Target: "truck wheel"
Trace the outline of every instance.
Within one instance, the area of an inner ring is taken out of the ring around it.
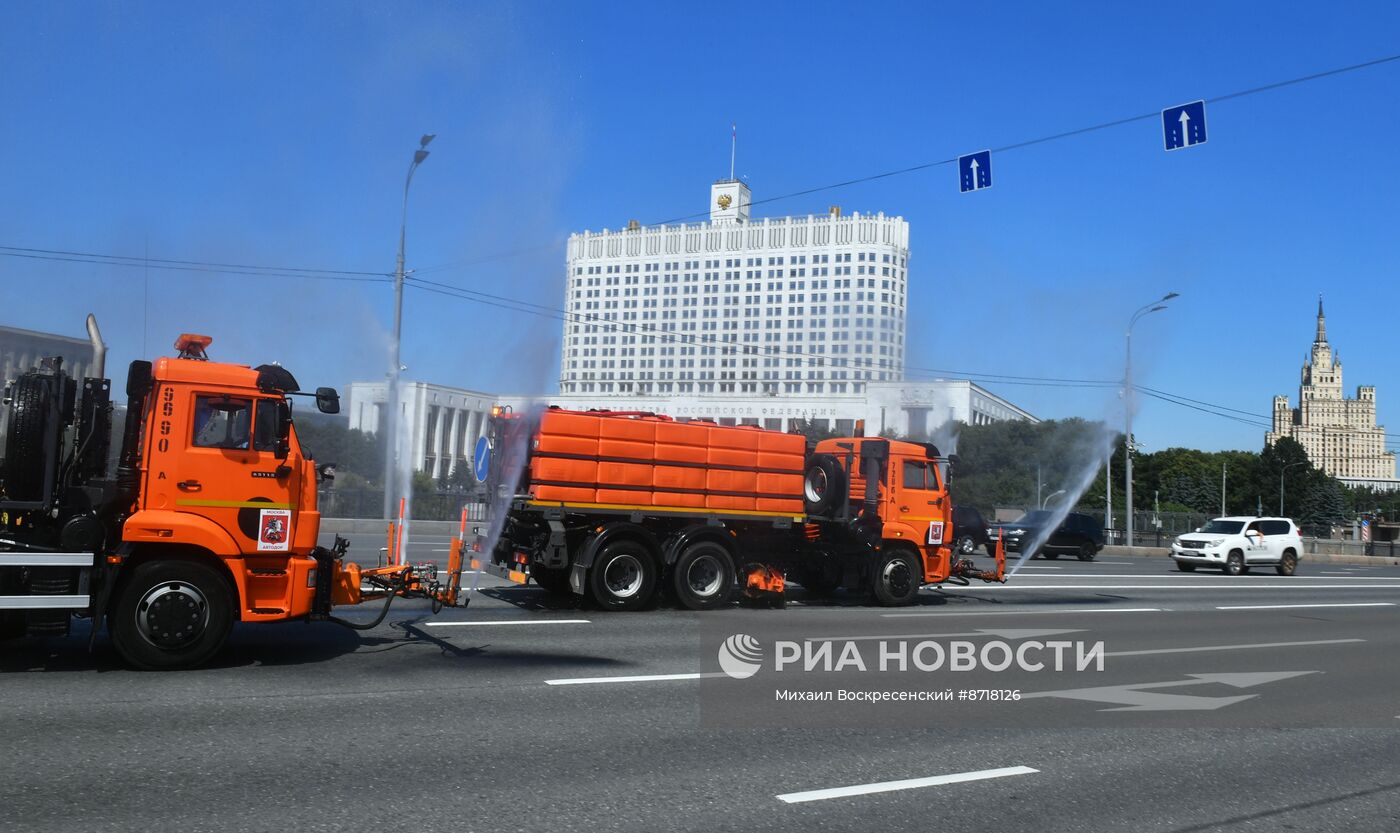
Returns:
[[[601,607],[611,610],[638,610],[652,600],[657,582],[657,567],[649,551],[639,543],[631,540],[621,540],[606,545],[589,570],[588,587],[591,599]]]
[[[884,551],[877,565],[873,583],[873,590],[876,601],[882,606],[902,606],[910,604],[914,601],[922,581],[922,575],[918,565],[918,559],[903,547]]]
[[[714,541],[702,541],[686,547],[677,560],[672,570],[672,584],[677,600],[684,606],[692,610],[711,610],[729,603],[735,583],[735,572],[732,558],[726,548]]]
[[[1298,561],[1296,553],[1291,548],[1284,552],[1281,561],[1275,566],[1276,574],[1283,576],[1290,576],[1294,575]]]
[[[834,513],[847,493],[846,475],[839,462],[832,455],[818,454],[810,457],[804,477],[803,494],[807,513],[813,515],[829,515]]]
[[[1238,550],[1233,550],[1228,555],[1223,570],[1226,574],[1233,576],[1243,575],[1247,571],[1242,552]]]
[[[109,619],[109,628],[116,651],[131,665],[146,670],[171,670],[198,666],[214,655],[224,644],[233,624],[233,595],[225,579],[206,565],[183,561],[151,561],[138,566],[118,590]]]
[[[569,581],[569,569],[554,569],[532,564],[530,568],[530,578],[540,587],[553,595],[564,596],[570,595],[572,591]]]
[[[10,410],[6,449],[0,476],[9,499],[28,501],[44,499],[43,491],[46,462],[44,452],[45,429],[51,407],[51,389],[47,378],[34,374],[18,376],[10,389]]]

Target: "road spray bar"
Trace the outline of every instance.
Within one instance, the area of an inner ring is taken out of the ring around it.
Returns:
[[[331,593],[333,603],[354,605],[383,598],[384,603],[375,619],[366,623],[357,623],[327,614],[326,620],[357,630],[370,630],[382,623],[395,598],[418,598],[430,600],[434,615],[446,607],[467,607],[470,598],[460,595],[464,545],[460,535],[451,542],[444,582],[439,580],[440,570],[435,561],[408,563],[403,547],[405,501],[401,499],[399,521],[387,524],[387,546],[382,550],[379,566],[365,569],[352,562],[344,561]],[[327,552],[329,558],[342,560],[349,543],[337,535],[333,548]]]

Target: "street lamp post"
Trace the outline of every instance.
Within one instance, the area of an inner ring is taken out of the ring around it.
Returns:
[[[436,134],[424,134],[420,140],[420,148],[415,152],[406,177],[402,203],[400,237],[397,255],[394,283],[395,291],[395,300],[390,369],[386,399],[384,485],[384,517],[391,520],[394,516],[394,503],[400,485],[395,482],[398,468],[398,456],[399,386],[401,370],[401,339],[403,292],[405,277],[405,248],[407,203],[410,184],[417,167],[430,155],[426,148]]]
[[[1131,368],[1131,341],[1132,329],[1141,318],[1151,313],[1166,309],[1165,303],[1179,296],[1177,292],[1169,292],[1159,300],[1143,306],[1136,311],[1130,319],[1125,335],[1125,366],[1124,381],[1126,421],[1126,451],[1125,455],[1126,481],[1125,491],[1126,511],[1126,545],[1132,547],[1134,538],[1133,469],[1132,457],[1134,448],[1132,425],[1134,392]]]
[[[1059,489],[1044,498],[1041,502],[1040,508],[1043,510],[1050,500],[1066,493],[1066,489]]]
[[[1286,471],[1293,466],[1306,465],[1311,461],[1305,460],[1287,464],[1282,467],[1280,475],[1279,517],[1284,517],[1284,479]]]

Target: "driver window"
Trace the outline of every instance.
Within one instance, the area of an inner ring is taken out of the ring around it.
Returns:
[[[922,461],[905,461],[903,465],[903,488],[925,490],[929,488],[926,477],[927,469]]]
[[[249,449],[252,403],[249,399],[238,399],[225,396],[196,396],[193,444],[197,447],[243,450]]]

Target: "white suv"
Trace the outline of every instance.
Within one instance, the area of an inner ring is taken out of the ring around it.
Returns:
[[[1291,520],[1284,518],[1265,518],[1245,516],[1216,518],[1195,532],[1177,537],[1171,547],[1171,555],[1180,571],[1189,572],[1200,566],[1220,567],[1228,575],[1246,574],[1253,566],[1272,565],[1279,575],[1293,575],[1302,551],[1302,541],[1297,528]]]

